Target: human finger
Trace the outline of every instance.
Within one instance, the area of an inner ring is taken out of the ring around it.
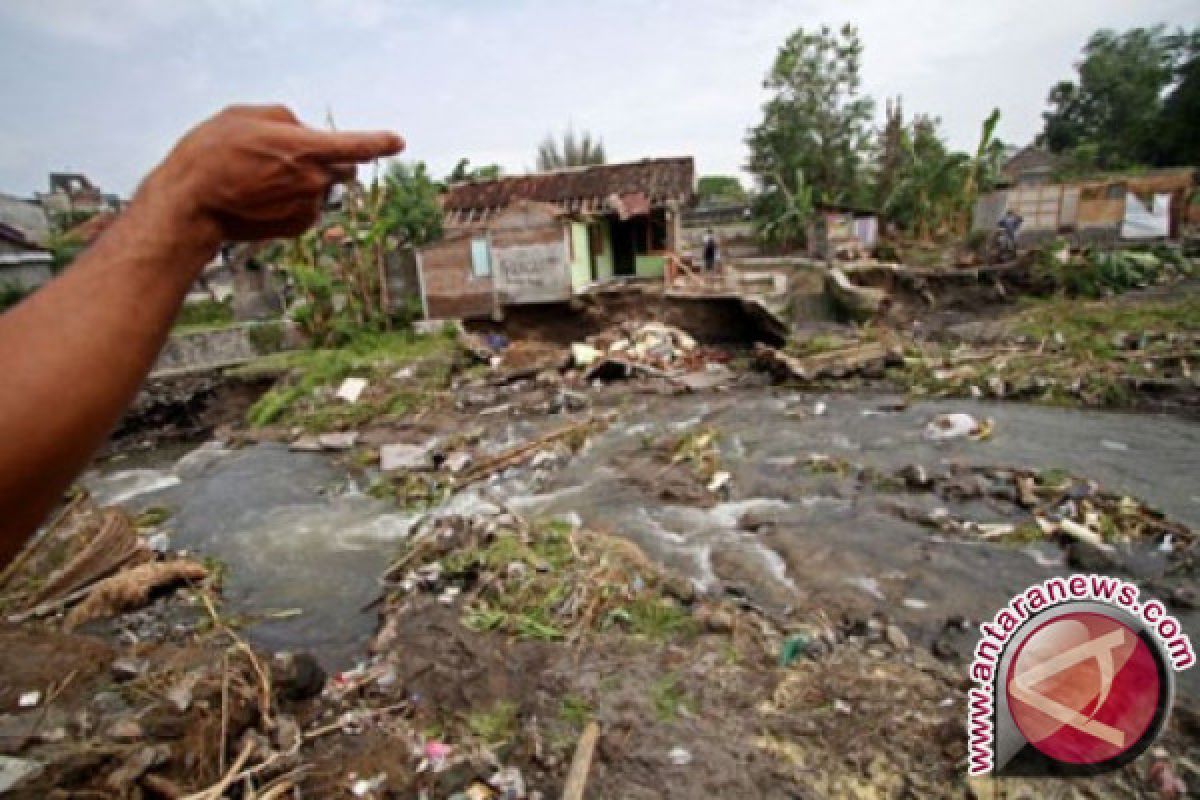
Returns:
[[[345,183],[354,180],[356,176],[356,166],[353,164],[330,164],[326,168],[330,178],[330,183]]]
[[[241,104],[228,107],[225,111],[253,116],[270,121],[293,125],[300,125],[299,120],[289,108],[281,104],[266,104],[262,105]]]
[[[405,142],[399,135],[389,131],[358,131],[330,132],[304,128],[299,128],[290,133],[304,149],[309,158],[323,164],[344,164],[362,162],[396,154],[403,150]]]

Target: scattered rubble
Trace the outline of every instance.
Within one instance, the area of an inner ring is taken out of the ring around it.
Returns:
[[[882,378],[886,367],[900,362],[900,354],[883,342],[870,341],[864,343],[831,349],[826,351],[800,356],[791,355],[784,351],[762,345],[756,346],[755,353],[758,363],[783,380],[809,384],[828,379],[839,379],[856,376]]]
[[[669,572],[628,541],[590,529],[579,513],[526,519],[492,496],[507,479],[541,492],[577,453],[603,449],[602,430],[622,423],[629,392],[706,392],[751,385],[753,364],[783,383],[827,390],[816,396],[778,391],[782,411],[821,431],[845,417],[846,400],[832,389],[900,387],[911,397],[876,402],[862,413],[892,414],[923,393],[1003,399],[1073,397],[1088,403],[1105,371],[1139,376],[1141,392],[1159,379],[1188,382],[1195,364],[1196,335],[1173,328],[1103,335],[1111,360],[1080,352],[1077,333],[964,343],[878,326],[798,337],[785,348],[705,346],[679,327],[641,320],[613,324],[577,341],[557,343],[462,331],[429,359],[409,357],[426,345],[406,343],[403,356],[324,356],[318,367],[291,365],[255,414],[263,424],[222,435],[231,448],[258,438],[328,455],[363,487],[411,512],[413,529],[382,576],[378,627],[359,665],[327,675],[308,653],[256,653],[220,608],[220,566],[172,552],[169,519],[96,508],[81,494],[0,579],[8,657],[29,637],[66,636],[65,660],[13,688],[0,729],[0,783],[22,788],[152,796],[640,797],[661,790],[663,774],[686,796],[962,796],[962,658],[973,642],[974,622],[936,615],[930,628],[911,624],[939,598],[886,576],[837,576],[887,613],[851,614],[805,586],[778,604],[764,603],[716,565],[714,585]],[[800,503],[851,502],[861,502],[930,530],[913,538],[933,553],[952,536],[997,546],[1037,544],[1036,557],[1055,567],[1134,574],[1133,546],[1167,562],[1166,576],[1150,588],[1177,608],[1195,607],[1196,538],[1189,528],[1137,500],[1060,470],[946,463],[877,469],[834,455],[799,452],[774,456],[771,471],[806,470],[830,490]],[[768,542],[788,532],[787,517],[740,506],[751,480],[730,455],[744,445],[700,414],[642,434],[639,448],[613,456],[613,473],[683,514],[729,515],[738,541]],[[1184,763],[1161,753],[1148,768],[1088,784],[1088,792],[1122,794],[1134,779],[1166,797],[1186,794]],[[905,425],[904,436],[937,440],[994,435],[991,420],[953,413]],[[467,487],[480,503],[447,515],[441,503]],[[1138,454],[1138,442],[1101,443],[1113,459]],[[695,400],[696,406],[740,402],[731,392]],[[835,430],[830,446],[847,454],[856,444]],[[706,559],[686,529],[671,535]],[[996,447],[967,445],[977,455]]]

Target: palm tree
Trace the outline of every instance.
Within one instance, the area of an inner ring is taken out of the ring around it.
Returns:
[[[586,131],[577,135],[572,127],[568,127],[562,138],[561,147],[553,135],[548,135],[537,149],[537,169],[542,172],[569,167],[604,164],[606,160],[603,142]]]

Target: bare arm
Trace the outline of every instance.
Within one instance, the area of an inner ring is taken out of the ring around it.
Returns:
[[[114,426],[154,362],[189,286],[223,241],[298,235],[315,221],[325,193],[332,183],[353,176],[353,163],[399,152],[404,142],[391,133],[325,133],[303,127],[282,107],[233,107],[202,124],[182,139],[165,161],[147,177],[124,214],[65,273],[0,318],[0,566],[12,558]]]

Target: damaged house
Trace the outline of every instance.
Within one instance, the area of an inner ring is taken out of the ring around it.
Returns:
[[[23,231],[0,221],[0,288],[25,292],[38,288],[52,278],[54,273],[54,257],[50,250],[30,240]]]
[[[1063,183],[1022,182],[980,196],[975,205],[972,228],[974,232],[986,233],[992,231],[1006,211],[1011,209],[1024,218],[1019,237],[1021,246],[1030,246],[1061,236],[1069,237],[1077,244],[1095,243],[1112,244],[1122,241],[1173,240],[1180,238],[1189,225],[1194,225],[1197,171],[1192,168],[1169,168],[1124,175]]]
[[[418,250],[418,268],[423,307],[427,318],[501,318],[506,305],[566,302],[596,282],[630,278],[662,279],[667,259],[681,243],[681,216],[694,200],[694,162],[690,156],[575,168],[452,185],[441,198],[445,234],[441,240]]]

